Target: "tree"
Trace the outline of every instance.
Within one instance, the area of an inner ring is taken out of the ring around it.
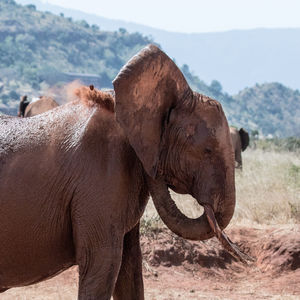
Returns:
[[[213,80],[210,85],[211,89],[217,94],[218,94],[222,93],[222,86],[220,82],[216,80]]]
[[[119,28],[119,32],[123,35],[127,33],[127,30],[124,28]]]

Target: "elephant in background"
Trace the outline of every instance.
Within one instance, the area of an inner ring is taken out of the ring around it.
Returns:
[[[239,130],[234,127],[230,127],[230,133],[234,150],[236,166],[236,168],[241,169],[242,169],[242,152],[245,151],[249,144],[249,135],[247,131],[242,128],[240,129]]]
[[[40,96],[38,100],[31,102],[27,101],[27,96],[22,96],[20,102],[18,116],[21,117],[30,117],[43,113],[56,107],[59,106],[57,102],[53,99],[50,97],[44,96]]]
[[[150,194],[157,210],[164,223],[175,233],[187,239],[204,240],[216,236],[227,250],[242,261],[248,258],[221,231],[230,223],[235,208],[234,157],[228,123],[220,103],[205,96],[192,91],[181,72],[172,60],[156,46],[149,45],[132,58],[121,70],[114,81],[114,94],[84,87],[75,90],[78,99],[32,118],[10,118],[0,121],[0,140],[2,147],[0,154],[0,268],[0,291],[19,286],[35,283],[55,275],[75,264],[79,265],[79,283],[78,300],[109,300],[113,294],[115,300],[144,300],[141,252],[139,238],[139,223]],[[192,195],[204,209],[203,215],[196,219],[191,219],[181,213],[170,196],[168,188],[180,193]]]
[[[27,95],[25,95],[20,97],[19,109],[18,114],[19,117],[24,117],[24,115],[26,108],[29,104],[30,102]]]

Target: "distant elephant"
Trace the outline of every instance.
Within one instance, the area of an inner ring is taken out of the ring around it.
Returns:
[[[249,144],[249,135],[247,131],[242,128],[239,130],[233,127],[230,127],[230,133],[234,150],[235,155],[236,167],[240,169],[242,169],[242,156],[241,152],[244,151],[245,151]]]
[[[24,117],[25,110],[27,106],[28,106],[30,102],[27,96],[28,95],[25,95],[20,97],[19,109],[18,114],[19,117]]]
[[[218,102],[191,90],[181,72],[170,58],[156,46],[150,45],[133,57],[122,69],[113,82],[115,95],[84,87],[76,90],[77,100],[61,106],[33,118],[10,118],[0,122],[0,290],[35,283],[55,275],[75,264],[79,265],[79,285],[78,300],[111,299],[144,299],[142,272],[142,259],[139,238],[139,222],[144,210],[150,193],[161,218],[172,231],[185,238],[195,240],[206,240],[216,235],[226,249],[241,260],[246,258],[222,231],[233,217],[235,202],[234,163],[228,123],[221,106]],[[181,213],[171,198],[167,187],[179,193],[192,195],[205,210],[204,214],[197,219],[190,219]]]
[[[24,104],[24,102],[21,98],[18,116],[29,117],[30,117],[43,113],[56,107],[59,106],[57,102],[53,99],[51,97],[41,96],[39,99],[33,102],[27,102],[27,104]]]

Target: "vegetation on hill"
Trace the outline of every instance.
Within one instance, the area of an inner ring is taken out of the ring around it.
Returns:
[[[57,90],[76,78],[88,81],[97,80],[96,87],[101,88],[111,87],[111,82],[125,62],[139,50],[152,41],[138,33],[129,34],[125,29],[121,28],[117,31],[111,32],[101,31],[97,25],[90,25],[85,21],[75,21],[70,18],[65,18],[63,14],[57,16],[49,12],[43,12],[37,11],[34,5],[20,6],[12,0],[0,0],[0,7],[0,110],[5,113],[16,114],[20,96],[26,94],[31,98]],[[265,84],[242,90],[238,95],[232,96],[224,92],[221,83],[214,79],[209,86],[190,71],[188,65],[183,65],[181,69],[193,89],[220,101],[231,125],[242,127],[251,132],[257,132],[263,136],[271,135],[279,137],[300,136],[299,122],[300,124],[300,93],[277,83]]]
[[[236,95],[232,96],[223,92],[222,86],[218,81],[213,80],[210,85],[206,84],[190,72],[188,66],[184,65],[182,69],[185,76],[188,80],[193,89],[219,100],[222,104],[230,124],[239,127],[243,127],[251,133],[257,133],[261,136],[270,138],[296,136],[300,137],[300,94],[299,90],[293,90],[279,83],[273,83],[257,84],[253,87],[244,89]]]
[[[168,31],[131,22],[110,19],[103,16],[85,13],[79,10],[66,8],[41,0],[15,0],[23,4],[34,3],[39,10],[50,11],[56,14],[62,13],[76,20],[83,19],[92,24],[98,24],[102,30],[114,31],[121,27],[125,28],[130,32],[139,32],[147,36],[151,36],[171,57],[175,57],[179,65],[186,64],[207,83],[216,78],[221,82],[225,90],[231,94],[235,94],[246,86],[250,87],[263,82],[280,82],[295,89],[300,89],[299,73],[300,65],[299,55],[300,51],[300,28],[261,28],[246,30],[234,30],[218,32],[187,33]]]
[[[138,33],[130,34],[123,30],[112,32],[101,31],[97,25],[90,26],[86,21],[74,21],[70,18],[65,18],[61,16],[56,16],[48,12],[37,12],[34,5],[20,6],[12,0],[0,0],[0,66],[1,70],[0,85],[0,109],[8,112],[16,109],[16,102],[22,94],[41,93],[53,85],[61,73],[65,72],[97,74],[103,87],[111,87],[111,81],[126,61],[145,45],[149,44],[150,40]]]
[[[255,124],[257,129],[258,129],[265,135],[270,134],[277,137],[296,136],[300,137],[300,94],[299,90],[293,90],[278,83],[268,83],[260,85],[258,84],[251,88],[246,88],[236,95],[234,97],[237,109],[236,111],[238,115],[242,115],[242,123],[247,125],[247,119],[250,128],[255,128],[250,124]]]

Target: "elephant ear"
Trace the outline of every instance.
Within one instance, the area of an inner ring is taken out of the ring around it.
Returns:
[[[146,171],[152,178],[156,178],[157,168],[159,159],[162,131],[163,133],[164,121],[168,116],[170,109],[175,107],[180,99],[186,98],[187,93],[192,93],[182,73],[171,59],[157,47],[153,45],[149,45],[132,58],[121,70],[113,82],[115,92],[116,106],[116,114],[117,120],[123,129],[136,153],[143,165]]]
[[[242,151],[246,150],[247,146],[248,148],[249,142],[249,135],[247,131],[242,128],[239,131],[240,136],[241,140],[242,147]]]

